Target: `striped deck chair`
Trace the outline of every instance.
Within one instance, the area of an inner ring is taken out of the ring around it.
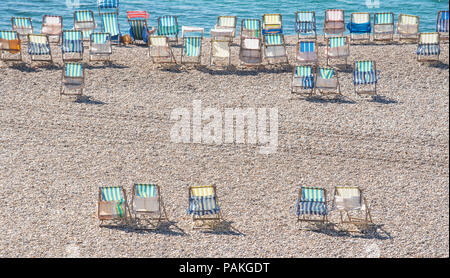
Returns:
[[[181,64],[191,63],[196,64],[201,64],[202,42],[203,36],[188,36],[183,38],[183,45],[181,55]]]
[[[83,36],[83,40],[87,41],[88,40],[90,39],[90,35],[94,32],[96,27],[94,15],[93,11],[89,10],[79,10],[74,12],[74,30],[81,31]]]
[[[344,10],[338,9],[329,9],[325,11],[325,15],[324,26],[323,31],[325,35],[334,34],[339,34],[343,35],[345,31],[345,17]]]
[[[438,32],[431,32],[427,33],[420,33],[419,35],[419,39],[418,46],[416,52],[418,61],[426,61],[424,60],[434,61],[439,60],[440,50],[440,36]]]
[[[284,37],[282,33],[277,33],[273,34],[268,34],[264,35],[264,53],[265,57],[268,61],[273,59],[277,59],[281,58],[280,63],[287,64],[289,64]]]
[[[419,16],[400,14],[398,19],[397,26],[397,32],[399,36],[399,40],[406,39],[418,40],[419,29],[419,26],[420,20]]]
[[[126,194],[121,186],[115,186],[107,187],[109,186],[99,187],[98,213],[98,218],[100,221],[100,226],[102,226],[105,220],[120,221],[126,221],[128,222],[131,216],[127,201]]]
[[[327,47],[326,49],[327,65],[329,65],[329,60],[332,59],[344,59],[345,61],[345,67],[347,67],[347,59],[350,54],[350,44],[349,39],[350,38],[346,37],[341,36],[343,37],[328,37],[326,41]]]
[[[148,41],[149,30],[148,29],[148,22],[149,14],[145,11],[127,11],[128,22],[130,26],[130,36],[133,42],[140,41],[147,43]]]
[[[328,211],[326,191],[324,188],[315,187],[307,186],[301,186],[299,193],[297,202],[295,207],[295,211],[297,216],[297,221],[312,222],[326,224],[328,221],[327,214],[328,216]]]
[[[45,15],[43,17],[42,24],[41,33],[49,36],[50,41],[53,41],[50,39],[55,38],[55,42],[59,43],[61,39],[62,32],[63,26],[63,16]]]
[[[332,207],[340,212],[340,218],[341,224],[363,225],[367,228],[369,224],[373,224],[372,218],[370,212],[366,199],[363,195],[362,191],[359,187],[349,186],[336,186],[334,192],[333,204]]]
[[[257,66],[262,63],[262,42],[261,38],[242,38],[240,43],[239,58],[242,64]]]
[[[32,61],[46,62],[53,63],[53,60],[50,45],[49,40],[47,35],[39,34],[28,34],[28,53],[30,56]]]
[[[340,86],[337,72],[334,68],[328,67],[319,67],[316,76],[315,91],[319,91],[322,95],[329,94],[341,95]]]
[[[231,41],[236,35],[237,16],[218,16],[217,18],[217,22],[214,28],[215,29],[232,29],[232,31],[230,35],[229,36],[231,37]]]
[[[228,63],[227,62],[227,66],[231,66],[231,42],[229,39],[221,37],[212,37],[211,39],[210,56],[210,66],[214,66],[216,59],[227,59]]]
[[[85,70],[82,63],[78,62],[68,62],[64,64],[62,75],[62,79],[60,93],[60,100],[62,95],[72,95],[81,96],[83,93],[85,82]]]
[[[292,83],[291,90],[292,93],[298,93],[297,89],[308,90],[307,95],[312,95],[314,91],[314,76],[312,66],[308,65],[302,65],[300,66],[296,66],[293,73]]]
[[[280,14],[264,14],[262,17],[262,35],[271,34],[283,33],[282,28],[282,15]]]
[[[175,37],[175,43],[178,43],[178,37],[180,29],[179,25],[178,24],[177,16],[163,16],[158,18],[158,25],[157,34],[160,36],[167,36],[169,39],[169,43],[171,39],[171,38]]]
[[[298,35],[298,39],[305,38],[309,38],[312,33],[314,39],[317,39],[316,17],[314,11],[297,11],[295,17],[295,31],[296,31]]]
[[[95,33],[91,33],[89,52],[89,61],[111,61],[112,50],[112,46],[110,34],[108,33],[99,33],[93,32]]]
[[[20,40],[18,33],[15,31],[10,31],[0,30],[0,57],[2,61],[22,61],[21,43]]]
[[[387,12],[383,13],[375,13],[374,15],[373,34],[373,39],[377,41],[381,41],[383,40],[388,41],[392,41],[394,36],[394,32],[395,27],[394,22],[394,14],[391,12]]]
[[[319,48],[317,40],[312,40],[308,41],[298,41],[296,45],[296,61],[300,64],[313,64],[317,66],[319,61],[319,57],[318,50]]]
[[[240,36],[241,40],[245,38],[261,38],[261,21],[258,19],[242,19],[241,23]]]
[[[355,67],[353,73],[353,81],[355,93],[359,95],[364,94],[377,94],[377,85],[378,79],[375,61],[369,60],[361,60],[359,61],[355,61]],[[372,89],[364,91],[357,91],[358,86],[364,86],[367,85],[374,87]]]
[[[113,13],[109,12],[111,13],[102,13],[101,15],[102,27],[102,32],[110,34],[112,43],[116,44],[120,44],[121,33],[120,30],[118,19],[117,20],[118,15],[117,13]]]
[[[74,61],[83,60],[83,56],[84,50],[82,32],[74,30],[64,30],[62,37],[63,37],[61,46],[62,54],[62,59],[65,63],[65,61]]]
[[[162,197],[160,191],[160,187],[156,184],[136,184],[133,186],[132,205],[132,210],[134,215],[136,219],[143,220],[147,220],[146,222],[152,226],[152,228],[157,228],[160,222],[164,220],[168,220],[167,214]]]
[[[105,12],[113,12],[119,15],[119,0],[98,0],[98,5],[99,13],[100,15]]]
[[[12,17],[11,19],[12,25],[12,29],[18,33],[21,38],[27,38],[27,35],[33,33],[33,26],[31,17]]]
[[[149,36],[149,55],[151,58],[154,66],[164,64],[172,65],[176,65],[176,60],[171,47],[169,43],[169,38],[165,36]]]
[[[436,28],[436,32],[438,32],[440,34],[440,38],[443,38],[448,39],[449,37],[449,11],[447,10],[445,11],[439,11],[437,17]]]
[[[215,186],[191,186],[189,189],[189,199],[188,214],[193,215],[193,229],[203,228],[207,227],[205,221],[221,221],[222,219],[221,211],[219,205]],[[201,222],[202,222],[200,226],[195,224]]]
[[[351,20],[349,24],[348,22],[347,28],[349,29],[350,35],[351,40],[366,40],[370,41],[371,25],[371,20],[370,13],[366,12],[363,12],[359,13],[352,13],[351,16]]]

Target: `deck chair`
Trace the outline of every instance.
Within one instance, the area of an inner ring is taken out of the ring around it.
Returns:
[[[317,187],[301,186],[300,191],[299,189],[298,199],[295,207],[295,211],[297,216],[297,222],[312,222],[324,224],[327,224],[328,220],[327,216],[328,214],[327,198],[325,189]]]
[[[81,31],[83,36],[83,40],[85,41],[90,40],[91,33],[95,32],[96,25],[93,11],[89,10],[79,10],[74,12],[74,30]]]
[[[50,46],[49,40],[47,35],[39,34],[28,34],[28,53],[31,57],[31,61],[42,62],[46,62],[53,63],[53,59]]]
[[[395,31],[394,18],[394,14],[391,12],[387,13],[375,13],[374,15],[373,34],[373,39],[376,41],[392,41],[394,36]]]
[[[316,20],[315,12],[311,11],[297,11],[295,17],[295,31],[296,31],[298,35],[298,39],[304,38],[308,39],[311,38],[311,34],[312,34],[312,38],[317,39],[317,35]]]
[[[117,20],[118,14],[113,12],[108,12],[110,13],[102,13],[101,15],[102,27],[102,32],[107,33],[109,33],[111,37],[111,42],[114,44],[120,44],[121,34],[118,19]]]
[[[149,30],[148,27],[148,22],[149,14],[145,11],[127,11],[128,22],[130,26],[130,36],[133,42],[139,41],[143,41],[145,43],[149,42],[148,41]]]
[[[196,64],[200,65],[201,64],[202,42],[203,36],[188,36],[183,38],[183,45],[181,55],[181,64],[191,63],[192,64]]]
[[[91,33],[90,38],[89,57],[89,61],[111,61],[112,50],[112,46],[110,34],[108,33],[99,33],[93,32],[95,33]]]
[[[260,65],[262,62],[262,43],[261,38],[242,38],[240,44],[239,58],[241,62],[242,63],[248,65]]]
[[[199,229],[207,227],[207,221],[213,221],[216,223],[222,221],[222,216],[216,192],[216,186],[191,186],[189,189],[189,201],[188,214],[191,214],[193,217],[193,229]],[[197,223],[201,223],[201,225],[196,225]]]
[[[12,30],[17,32],[22,40],[26,38],[28,34],[32,34],[34,29],[33,28],[32,20],[31,17],[13,17],[11,18],[12,26]]]
[[[349,30],[350,34],[350,39],[353,40],[365,40],[370,41],[371,25],[371,20],[370,13],[366,12],[362,12],[360,13],[352,13],[350,23],[348,23],[347,28]]]
[[[143,220],[147,220],[146,222],[152,226],[152,228],[157,228],[161,221],[168,220],[167,214],[162,197],[160,191],[160,187],[155,184],[134,184],[133,189],[132,202],[132,211],[136,219]],[[141,220],[137,223],[141,226]]]
[[[262,33],[263,35],[270,34],[274,34],[283,33],[282,26],[282,15],[280,14],[264,14],[262,17]]]
[[[115,186],[109,187],[105,186],[99,188],[98,210],[98,218],[100,221],[100,226],[103,226],[103,221],[118,221],[123,223],[124,221],[128,222],[131,218],[130,210],[128,206],[126,194],[121,186]]]
[[[63,16],[45,15],[43,17],[42,24],[41,33],[44,34],[48,35],[49,37],[50,42],[52,42],[52,38],[54,38],[56,43],[59,43],[61,40],[62,31],[63,27]]]
[[[330,67],[319,67],[317,71],[315,84],[314,91],[318,91],[323,95],[333,94],[336,95],[341,95],[341,93],[338,75],[336,70]]]
[[[334,193],[333,203],[332,207],[340,212],[340,220],[341,224],[363,225],[367,228],[369,224],[373,224],[372,218],[370,212],[366,199],[363,195],[362,191],[359,187],[347,186],[336,186]]]
[[[224,35],[219,36],[221,37],[230,38],[231,42],[236,35],[237,16],[219,16],[218,15],[216,24],[214,28],[214,29],[220,31],[221,29],[224,30],[228,30],[228,32],[225,32]],[[213,34],[210,35],[213,36]]]
[[[416,40],[418,39],[419,29],[419,24],[420,20],[419,16],[400,14],[398,19],[397,26],[397,32],[399,36],[399,40],[406,39]]]
[[[1,60],[6,62],[9,61],[22,61],[21,41],[20,40],[18,33],[15,31],[7,31],[1,30],[0,33],[0,55]]]
[[[436,28],[436,32],[438,32],[440,36],[441,40],[443,38],[448,39],[449,37],[449,11],[447,10],[445,11],[439,11],[437,17]]]
[[[74,30],[65,30],[62,37],[63,37],[61,46],[62,54],[62,58],[63,62],[70,61],[76,61],[83,60],[84,49],[83,42],[82,32]]]
[[[119,15],[119,0],[98,0],[98,5],[99,13],[100,15],[105,12],[113,12]]]
[[[350,45],[349,38],[347,37],[329,37],[326,41],[327,47],[326,49],[327,65],[329,65],[329,60],[332,59],[344,59],[345,61],[345,67],[347,67],[347,60],[350,54]]]
[[[231,42],[229,39],[221,37],[211,37],[210,58],[210,66],[216,65],[215,64],[217,59],[227,59],[227,66],[231,66]]]
[[[344,10],[338,9],[329,9],[325,11],[325,15],[324,26],[323,31],[325,35],[334,34],[338,34],[342,35],[345,31],[345,19]]]
[[[355,67],[353,73],[353,79],[354,89],[355,93],[359,95],[364,94],[377,94],[377,83],[378,79],[377,74],[376,65],[375,61],[369,60],[361,60],[359,61],[355,61]],[[372,86],[372,89],[367,90],[363,91],[358,91],[358,86],[367,86],[365,85]]]
[[[163,64],[174,65],[176,64],[176,60],[171,47],[169,41],[168,37],[164,36],[149,36],[149,55],[151,58],[154,65],[159,65]]]
[[[85,84],[85,70],[82,63],[78,62],[68,62],[64,64],[62,75],[62,79],[60,93],[60,100],[62,95],[75,96],[79,96],[83,95],[84,88]]]
[[[289,64],[284,37],[282,33],[277,33],[273,34],[268,34],[264,35],[264,55],[266,60],[269,61],[275,59],[279,59],[281,64]]]
[[[241,24],[240,34],[240,38],[241,40],[245,38],[261,38],[261,21],[258,19],[242,19]]]
[[[315,83],[313,70],[312,66],[308,65],[302,65],[300,66],[296,66],[293,73],[292,83],[291,90],[292,93],[298,93],[298,89],[304,90],[308,91],[303,94],[308,94],[310,97],[314,92],[314,85]]]
[[[418,61],[437,61],[439,60],[440,50],[440,36],[438,32],[432,32],[428,33],[420,33],[419,35],[419,39],[418,46],[416,52]]]
[[[180,29],[179,25],[178,24],[177,16],[163,16],[158,18],[158,27],[157,32],[158,36],[165,36],[169,38],[169,42],[171,42],[171,37],[173,42],[174,41],[176,42],[174,43],[178,43],[178,37]],[[175,37],[175,40],[172,38]]]
[[[317,66],[319,61],[319,57],[318,50],[319,48],[317,40],[311,40],[309,41],[298,41],[296,45],[296,59],[297,63],[302,64],[313,64]]]

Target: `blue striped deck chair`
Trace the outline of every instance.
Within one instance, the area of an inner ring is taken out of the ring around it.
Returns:
[[[90,35],[94,32],[96,27],[94,15],[93,11],[89,10],[79,10],[74,12],[74,30],[81,31],[83,36],[83,40],[86,41],[90,39]]]
[[[349,37],[339,36],[337,37],[329,37],[326,39],[326,43],[327,47],[326,49],[327,65],[329,65],[329,60],[332,59],[344,59],[345,61],[345,67],[347,67],[347,59],[350,54],[350,46]]]
[[[84,48],[83,43],[83,36],[81,31],[70,30],[63,31],[61,48],[62,52],[62,59],[65,63],[65,61],[77,61],[83,59]]]
[[[116,44],[120,44],[121,34],[118,19],[117,20],[118,15],[115,13],[103,13],[101,14],[102,26],[102,32],[110,34],[112,43]]]
[[[296,45],[296,59],[299,64],[313,64],[317,66],[318,64],[318,56],[319,58],[318,50],[319,48],[317,40],[309,40],[307,41],[298,41]]]
[[[366,40],[370,41],[371,25],[371,20],[370,13],[366,12],[362,12],[358,13],[352,13],[351,15],[351,19],[347,26],[347,28],[349,31],[351,40]]]
[[[187,37],[183,37],[183,46],[181,56],[181,64],[189,63],[200,64],[201,64],[202,39],[204,39],[200,36],[191,36]]]
[[[264,14],[262,17],[262,33],[263,35],[270,34],[274,34],[283,33],[282,26],[282,15],[280,14]]]
[[[441,38],[445,38],[448,39],[449,37],[449,10],[444,10],[446,11],[439,11],[437,17],[436,28],[436,32],[438,32],[439,33]]]
[[[60,94],[60,100],[62,95],[71,95],[82,96],[85,84],[85,70],[82,63],[78,62],[66,62],[63,67],[61,87]]]
[[[164,36],[149,36],[149,55],[151,58],[153,63],[153,67],[163,64],[176,65],[176,60],[171,47],[169,41],[168,37]]]
[[[144,220],[153,228],[157,228],[159,224],[162,220],[168,220],[167,214],[165,208],[160,191],[160,187],[156,184],[134,184],[133,188],[132,203],[131,207],[134,215],[135,215],[135,219]],[[142,224],[140,220],[138,224]]]
[[[103,186],[99,188],[98,213],[98,218],[100,221],[100,226],[103,226],[103,221],[107,220],[111,220],[113,221],[117,220],[122,221],[128,221],[131,217],[130,212],[127,201],[126,194],[121,186]]]
[[[337,72],[334,68],[328,67],[319,67],[316,76],[315,91],[319,91],[323,96],[325,93],[330,94],[334,94],[339,95],[341,94],[339,81]]]
[[[51,41],[52,43],[52,38],[54,38],[56,43],[59,43],[61,38],[63,26],[63,17],[61,16],[49,15],[44,15],[42,21],[42,23],[41,34],[45,34],[49,36],[50,43]]]
[[[299,192],[297,201],[295,207],[295,212],[297,216],[297,221],[312,222],[320,223],[324,224],[328,221],[327,217],[328,213],[327,198],[326,189],[317,187],[305,186],[301,186]]]
[[[0,30],[0,57],[2,61],[22,61],[21,46],[20,39],[18,33],[15,31],[10,31]]]
[[[314,39],[317,39],[316,17],[314,11],[297,11],[295,15],[295,31],[296,31],[298,35],[298,39],[305,38],[309,38],[312,33]]]
[[[235,16],[219,16],[218,15],[216,24],[214,28],[215,29],[232,29],[231,38],[234,38],[236,35],[237,17]]]
[[[382,13],[375,13],[374,15],[373,32],[373,39],[377,41],[392,41],[395,33],[394,14],[391,12],[386,12]]]
[[[13,17],[11,18],[12,26],[12,30],[17,32],[21,38],[27,38],[27,35],[33,33],[33,26],[31,17]]]
[[[377,85],[378,79],[375,61],[369,60],[360,60],[355,62],[353,74],[353,81],[355,93],[360,95],[363,94],[377,94]],[[357,90],[358,86],[364,86],[366,85],[373,86],[373,89],[362,91]]]
[[[149,30],[148,29],[148,22],[149,14],[145,11],[127,11],[128,22],[130,26],[130,36],[133,42],[140,41],[147,43],[148,41]]]
[[[345,31],[345,17],[344,10],[340,9],[329,9],[325,11],[325,17],[323,31],[325,35],[334,34],[339,34],[343,35]]]
[[[292,81],[291,92],[293,93],[297,93],[298,91],[297,89],[307,90],[307,94],[312,95],[314,91],[314,85],[315,83],[313,70],[312,66],[308,65],[299,65],[301,66],[296,66],[294,69]]]
[[[366,200],[360,187],[354,186],[336,186],[334,192],[333,202],[332,206],[333,210],[338,210],[340,214],[340,224],[352,224],[358,226],[363,226],[366,228],[373,223],[369,208]]]
[[[89,61],[110,61],[112,53],[112,47],[111,38],[109,33],[101,33],[93,32],[95,33],[91,33],[90,38],[89,57]]]
[[[113,12],[119,15],[119,0],[98,0],[98,4],[99,14],[101,15],[102,13],[109,12]]]
[[[285,64],[289,64],[284,37],[285,36],[281,33],[275,33],[273,34],[265,34],[264,37],[264,47],[265,45],[264,52],[265,57],[268,61],[268,62],[273,60],[274,59],[278,59],[283,58],[278,62]]]
[[[170,43],[170,39],[174,37],[175,38],[175,42],[178,43],[178,37],[180,29],[177,18],[176,16],[163,16],[158,18],[158,23],[157,34],[160,36],[165,36],[169,38]]]
[[[419,35],[419,39],[418,46],[416,52],[418,61],[426,61],[424,60],[434,61],[439,60],[440,50],[440,36],[438,32],[430,32],[426,33],[420,33]]]
[[[258,19],[242,19],[241,23],[240,36],[241,40],[245,38],[261,38],[261,21]]]
[[[417,41],[419,32],[419,29],[420,17],[418,16],[404,14],[400,14],[398,19],[397,26],[397,32],[399,36],[399,40],[407,40],[405,39],[413,40]]]
[[[53,60],[50,45],[49,40],[47,35],[39,34],[28,34],[28,53],[30,56],[32,61],[48,62],[53,63]]]
[[[193,228],[205,228],[205,221],[220,221],[222,218],[217,196],[216,193],[216,186],[191,186],[189,189],[189,199],[188,214],[193,215]],[[200,222],[203,222],[201,226],[197,226],[195,225]]]

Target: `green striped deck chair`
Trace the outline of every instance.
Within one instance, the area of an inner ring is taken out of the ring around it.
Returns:
[[[280,14],[264,14],[262,17],[262,34],[264,35],[269,34],[273,34],[282,33],[282,15]]]
[[[240,36],[241,40],[245,39],[246,38],[261,38],[261,21],[258,19],[242,19],[241,24]]]
[[[165,36],[149,36],[149,55],[151,58],[154,65],[155,66],[163,64],[176,65],[176,60],[171,47],[169,43],[169,38]]]
[[[391,12],[386,12],[382,13],[376,13],[374,14],[373,33],[373,39],[377,41],[392,41],[394,36],[395,31],[394,18],[394,14]]]
[[[89,57],[89,61],[111,61],[112,50],[112,46],[110,34],[108,33],[101,33],[93,32],[95,33],[91,33],[90,38]]]
[[[298,39],[305,38],[310,38],[311,34],[314,36],[311,38],[317,39],[317,34],[316,19],[315,12],[313,11],[297,11],[295,15],[295,31],[296,31],[298,35]]]
[[[70,30],[63,31],[61,48],[63,61],[75,61],[82,60],[84,51],[83,40],[83,36],[81,31]]]
[[[168,15],[170,16],[163,16],[158,18],[158,23],[157,34],[160,36],[166,36],[170,39],[174,37],[175,38],[175,42],[178,43],[178,36],[180,29],[177,18],[176,16],[172,16]]]
[[[103,226],[103,221],[108,220],[113,220],[126,221],[131,219],[130,210],[129,210],[125,191],[123,189],[121,186],[104,186],[99,188],[98,213],[98,218],[100,221],[100,226]]]
[[[111,12],[107,13],[102,13],[101,15],[102,27],[102,32],[110,34],[112,43],[117,44],[119,44],[121,36],[117,13]]]
[[[418,61],[437,61],[439,60],[440,50],[440,34],[437,32],[428,32],[426,33],[420,33],[419,36],[418,46],[416,52]]]
[[[319,67],[317,71],[318,71],[316,75],[315,91],[319,91],[322,95],[329,94],[334,94],[339,95],[341,94],[340,90],[340,86],[338,77],[337,72],[334,68],[328,67]]]
[[[33,26],[31,17],[12,17],[11,19],[13,32],[14,31],[16,31],[19,35],[20,36],[26,38],[28,34],[32,34],[33,32]]]
[[[2,61],[22,61],[21,45],[19,36],[17,32],[15,31],[10,31],[0,30],[0,57]]]
[[[366,228],[373,223],[369,208],[366,200],[361,189],[355,186],[336,186],[334,191],[333,206],[332,204],[333,209],[338,210],[340,214],[340,220],[341,224],[351,224],[359,226],[361,225]]]
[[[210,66],[211,66],[215,65],[216,59],[227,59],[228,63],[227,62],[227,66],[231,66],[231,42],[229,39],[223,38],[218,38],[212,37],[211,39],[210,56]]]
[[[138,221],[139,226],[145,227],[141,225],[144,220],[153,228],[157,228],[160,222],[164,220],[168,220],[167,214],[165,208],[160,191],[160,187],[156,184],[135,184],[133,187],[132,206],[132,210],[135,217]]]
[[[306,94],[311,95],[313,94],[314,90],[314,83],[315,83],[313,70],[312,66],[308,65],[299,65],[301,66],[296,66],[294,69],[292,81],[291,92],[294,93],[298,93],[298,89],[305,90],[306,90]]]
[[[325,17],[323,31],[325,35],[334,34],[340,34],[342,35],[345,31],[345,17],[344,10],[338,9],[329,9],[325,11]]]
[[[49,15],[44,15],[42,21],[42,23],[41,34],[45,34],[49,36],[49,39],[52,43],[52,37],[56,43],[60,42],[63,26],[63,17],[61,16]]]
[[[417,40],[418,38],[419,30],[419,26],[420,20],[419,16],[410,15],[404,14],[400,14],[398,19],[397,26],[397,31],[400,40],[408,39]]]
[[[347,68],[347,59],[350,54],[350,44],[349,39],[350,38],[341,36],[339,37],[328,37],[326,41],[327,47],[326,49],[327,65],[329,65],[329,60],[332,59],[344,59],[345,61],[345,65]]]
[[[214,223],[220,222],[222,220],[222,216],[216,192],[216,186],[191,186],[189,189],[189,199],[188,214],[193,216],[193,229],[204,228],[208,226],[208,221],[214,221]],[[201,225],[196,225],[197,223],[201,223]]]
[[[298,197],[295,208],[295,212],[297,216],[297,222],[314,222],[324,224],[328,221],[327,217],[328,213],[327,198],[326,189],[318,187],[306,186],[301,186],[299,192]]]
[[[264,37],[264,47],[265,45],[264,52],[265,57],[269,62],[275,59],[279,59],[279,63],[289,64],[284,37],[285,36],[281,33],[273,33],[269,34],[265,34]]]
[[[82,63],[78,62],[66,62],[63,67],[61,87],[60,94],[60,100],[62,95],[73,95],[82,96],[85,84],[85,71]]]
[[[39,34],[28,34],[28,53],[31,57],[31,61],[48,62],[53,63],[53,60],[50,46],[49,39],[47,35]]]
[[[319,48],[317,40],[306,40],[304,41],[298,41],[296,45],[296,59],[299,64],[313,64],[317,66],[318,64],[318,50]]]
[[[237,16],[218,16],[217,18],[217,22],[214,28],[215,29],[232,29],[233,31],[231,35],[232,39],[233,38],[237,35],[236,34]]]
[[[183,46],[181,56],[181,64],[190,63],[201,64],[201,59],[202,41],[202,37],[198,36],[192,36],[187,37],[183,37]]]
[[[90,39],[90,35],[94,32],[96,27],[94,15],[93,11],[89,10],[79,10],[74,12],[74,30],[81,31],[83,36],[83,40],[87,41],[88,40]]]
[[[377,74],[376,65],[375,61],[369,60],[360,60],[355,62],[353,74],[353,81],[355,93],[359,95],[364,94],[377,94],[377,85],[378,79]],[[356,89],[360,86],[370,86],[373,88],[368,90],[363,91]]]

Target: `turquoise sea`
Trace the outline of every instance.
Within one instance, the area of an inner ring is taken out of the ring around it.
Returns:
[[[179,25],[199,26],[204,27],[207,36],[209,29],[214,26],[218,15],[236,15],[238,19],[238,26],[240,26],[240,18],[261,18],[264,13],[282,13],[284,34],[294,34],[295,10],[312,10],[316,12],[318,31],[322,29],[324,11],[329,8],[337,8],[344,9],[346,13],[346,22],[349,22],[350,12],[375,12],[392,11],[397,16],[401,13],[420,15],[420,31],[434,31],[437,12],[441,10],[449,10],[449,0],[410,0],[406,1],[392,0],[314,0],[307,1],[291,0],[268,1],[258,0],[243,1],[233,0],[211,1],[204,0],[120,0],[120,28],[122,33],[128,32],[129,28],[125,11],[136,10],[145,10],[150,13],[149,26],[156,26],[158,16],[167,15],[178,15]],[[64,21],[64,29],[71,29],[73,25],[73,12],[77,9],[92,9],[96,15],[96,21],[99,22],[97,0],[26,0],[22,1],[12,0],[0,0],[0,30],[11,30],[11,16],[28,16],[32,17],[35,32],[40,32],[43,14],[63,15]]]

